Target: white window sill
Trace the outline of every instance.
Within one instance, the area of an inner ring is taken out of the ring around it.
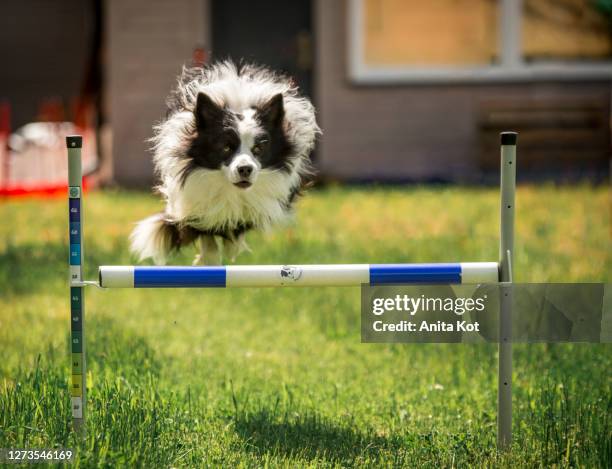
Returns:
[[[349,78],[356,85],[377,85],[459,83],[519,82],[554,81],[612,81],[612,63],[587,64],[549,63],[547,64],[527,65],[514,67],[494,66],[458,68],[460,67],[442,68],[378,67],[367,67],[359,65],[349,66]]]

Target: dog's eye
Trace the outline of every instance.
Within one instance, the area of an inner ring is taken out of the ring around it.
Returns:
[[[227,155],[228,154],[231,152],[231,147],[229,145],[225,145],[223,148],[223,153]]]
[[[252,148],[251,150],[253,154],[253,155],[258,156],[262,154],[263,150],[263,146],[260,144],[255,144]]]

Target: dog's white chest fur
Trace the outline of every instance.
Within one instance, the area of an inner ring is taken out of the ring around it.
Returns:
[[[168,214],[177,220],[181,220],[198,229],[232,229],[241,224],[251,223],[255,227],[264,229],[272,225],[285,221],[288,216],[287,204],[292,188],[297,186],[299,177],[295,171],[291,174],[283,173],[278,170],[262,170],[255,184],[250,188],[245,190],[234,187],[220,171],[202,169],[196,171],[187,178],[183,187],[180,187],[178,179],[168,180],[161,190],[166,196]]]

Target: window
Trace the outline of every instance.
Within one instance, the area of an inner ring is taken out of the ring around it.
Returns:
[[[349,0],[348,25],[349,74],[358,83],[462,81],[589,79],[612,79],[612,3],[606,0]]]
[[[604,3],[599,0],[524,0],[521,14],[522,28],[522,51],[525,62],[538,62],[560,60],[567,61],[586,62],[604,60],[609,60],[612,56],[612,37],[611,18],[605,14]]]

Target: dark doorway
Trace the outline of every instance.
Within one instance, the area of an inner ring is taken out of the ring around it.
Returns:
[[[268,0],[260,2],[249,0],[212,0],[211,5],[213,59],[232,58],[235,62],[242,59],[264,65],[293,77],[303,94],[312,97],[312,78],[313,50],[311,8],[311,0]]]

